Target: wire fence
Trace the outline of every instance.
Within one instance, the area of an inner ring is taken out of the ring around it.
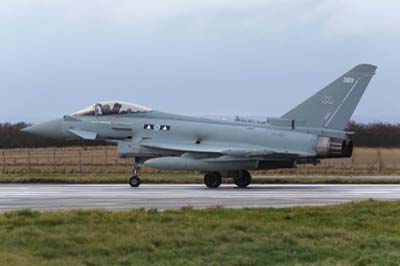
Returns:
[[[132,170],[134,158],[123,159],[118,157],[115,146],[102,146],[100,147],[86,147],[31,149],[20,149],[0,150],[0,171],[4,174],[45,173],[93,174],[96,173],[130,173]],[[282,169],[267,171],[259,171],[259,173],[282,174],[387,174],[395,174],[400,173],[400,149],[356,148],[352,159],[337,159],[323,160],[321,164],[317,166],[307,165],[301,165],[296,169]],[[159,172],[148,169],[144,170],[148,172]]]
[[[1,163],[0,167],[2,173],[78,173],[82,174],[87,173],[114,172],[132,172],[133,159],[122,159],[118,157],[115,147],[104,146],[106,147],[81,147],[65,148],[43,149],[14,149],[1,151]]]

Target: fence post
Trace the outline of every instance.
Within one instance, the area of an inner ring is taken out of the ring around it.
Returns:
[[[30,151],[28,151],[28,172],[31,173],[31,160]]]
[[[54,149],[53,151],[53,170],[54,174],[56,171],[56,153]]]
[[[6,164],[5,151],[3,151],[2,154],[3,170],[2,172],[5,173],[6,171]]]
[[[108,153],[106,149],[105,151],[105,164],[106,168],[108,164]]]
[[[378,147],[377,152],[377,156],[378,170],[377,168],[379,174],[380,173],[381,173],[383,166],[381,151]]]
[[[82,174],[82,153],[80,149],[79,152],[79,173]]]

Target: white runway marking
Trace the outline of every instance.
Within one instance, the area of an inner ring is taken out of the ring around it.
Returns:
[[[333,204],[359,200],[375,199],[380,200],[400,200],[400,185],[332,185],[328,184],[308,185],[275,184],[263,185],[253,185],[247,189],[238,189],[231,185],[224,185],[218,189],[208,189],[203,185],[171,185],[167,184],[143,185],[135,190],[126,185],[64,185],[22,184],[0,184],[0,211],[24,209],[44,210],[79,209],[92,209],[125,210],[141,208],[155,208],[161,210],[178,208],[191,205],[195,208],[204,208],[217,205],[232,208],[255,207],[280,207],[314,205]]]

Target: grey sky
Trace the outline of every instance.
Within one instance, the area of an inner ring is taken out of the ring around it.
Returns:
[[[121,0],[117,1],[91,0],[74,1],[66,0],[1,0],[0,5],[0,90],[1,94],[0,121],[29,121],[38,122],[68,114],[100,100],[123,100],[174,113],[279,116],[358,63],[378,64],[379,69],[354,116],[355,120],[400,122],[398,65],[400,61],[400,1],[396,0],[216,0]]]

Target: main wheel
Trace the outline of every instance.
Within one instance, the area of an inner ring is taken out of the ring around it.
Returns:
[[[137,176],[135,175],[131,177],[129,181],[130,186],[133,187],[139,187],[141,183],[140,178]]]
[[[240,188],[246,188],[251,182],[252,177],[248,171],[240,171],[239,175],[235,177],[234,178],[234,183]]]
[[[204,184],[209,188],[218,188],[222,183],[222,175],[217,172],[213,172],[205,174],[204,179]]]

